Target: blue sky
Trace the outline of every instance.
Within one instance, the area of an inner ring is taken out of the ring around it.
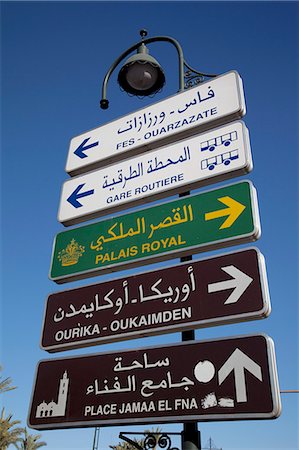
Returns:
[[[72,137],[173,94],[178,90],[176,51],[167,43],[151,44],[150,51],[163,65],[166,76],[166,86],[154,99],[138,100],[121,92],[116,82],[116,72],[111,78],[108,89],[109,109],[103,112],[99,106],[102,79],[110,65],[119,54],[139,40],[139,29],[147,28],[150,36],[166,35],[176,38],[182,45],[186,61],[197,70],[220,74],[235,69],[243,78],[247,109],[244,121],[249,129],[255,169],[247,176],[257,188],[262,229],[262,234],[256,245],[265,256],[272,306],[271,316],[265,320],[204,329],[196,332],[196,339],[266,332],[275,342],[280,389],[298,389],[298,114],[298,2],[27,2],[20,2],[1,2],[2,73],[1,96],[2,118],[1,144],[2,218],[1,238],[2,242],[1,349],[0,361],[4,368],[4,376],[11,376],[18,389],[4,395],[0,400],[25,426],[36,364],[49,356],[39,346],[44,304],[49,293],[64,290],[48,279],[53,237],[64,228],[56,220],[61,187],[67,176],[64,170],[69,142]],[[223,450],[246,449],[294,450],[298,448],[298,394],[282,394],[282,416],[272,421],[211,422],[199,424],[203,446],[210,436]],[[92,447],[93,428],[41,432],[49,450],[67,449],[80,450]],[[181,337],[179,333],[66,352],[66,356],[178,342]],[[101,429],[100,450],[118,442],[118,431],[125,431],[128,427]],[[106,275],[89,280],[67,283],[66,289],[111,279],[114,275]],[[162,428],[169,431],[181,431],[181,425],[167,425]],[[215,255],[219,252],[207,252],[199,257]]]

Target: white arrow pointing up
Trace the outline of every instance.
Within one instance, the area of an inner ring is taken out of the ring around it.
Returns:
[[[218,292],[229,289],[234,289],[227,299],[224,304],[236,303],[248,287],[253,280],[252,278],[231,264],[230,266],[222,267],[220,268],[232,277],[232,279],[214,283],[208,285],[208,293]]]
[[[235,382],[236,395],[236,399],[238,403],[247,401],[247,396],[245,376],[245,369],[262,382],[262,374],[261,367],[244,353],[237,348],[219,370],[218,374],[219,386],[223,382],[232,371],[234,372]]]

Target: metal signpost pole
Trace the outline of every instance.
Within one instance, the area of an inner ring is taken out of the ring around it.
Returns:
[[[183,422],[182,441],[182,450],[201,450],[201,437],[200,432],[198,428],[197,422]],[[188,330],[181,333],[182,342],[195,340],[195,330]],[[192,255],[180,258],[180,262],[184,262],[192,260]],[[187,196],[191,193],[188,191],[178,196],[181,197]]]
[[[182,438],[182,449],[185,450],[197,450],[195,449],[201,450],[201,439],[200,432],[198,429],[197,422],[193,422],[189,423],[185,422],[183,425]],[[190,330],[188,331],[182,332],[182,342],[190,340],[195,340],[195,330]],[[192,260],[192,256],[187,256],[182,258],[181,257],[181,262]],[[192,73],[196,75],[196,71],[194,71],[189,67],[188,66],[189,71],[191,69],[191,73],[189,72],[188,75],[190,76]],[[187,192],[180,195],[181,196],[186,196],[190,194],[188,190]],[[184,87],[185,90],[185,84]]]
[[[200,432],[198,428],[197,422],[186,423],[186,421],[183,425],[182,438],[182,449],[185,450],[197,450],[195,449],[201,450],[201,439]],[[191,340],[195,340],[195,330],[189,330],[182,333],[182,342]],[[192,256],[187,256],[182,258],[181,257],[181,262],[192,260]],[[191,193],[188,190],[186,193],[180,194],[180,197],[187,196]],[[191,74],[192,72],[196,74],[196,71],[191,70]],[[190,72],[187,74],[190,76]],[[185,90],[185,85],[184,88]]]
[[[182,446],[183,450],[201,450],[200,432],[198,431],[197,422],[193,422],[189,423],[184,423],[184,428],[182,432]],[[180,91],[185,90],[185,82],[184,65],[195,74],[201,76],[198,72],[194,71],[186,64],[184,60],[182,48],[178,42],[173,40],[167,39],[168,41],[175,45],[178,53],[179,59],[179,67]],[[195,335],[194,330],[190,330],[182,333],[182,341],[193,340],[195,339]],[[192,256],[185,256],[187,257],[181,258],[181,262],[192,260]],[[189,195],[191,192],[186,192],[180,195],[180,197]],[[106,90],[104,91],[103,98],[105,99]],[[158,40],[162,40],[160,37]]]
[[[197,422],[193,422],[189,423],[186,422],[183,424],[184,428],[182,432],[182,446],[183,450],[201,450],[200,432],[198,431]],[[154,39],[160,41],[165,40],[171,43],[175,46],[178,53],[179,63],[179,79],[180,91],[185,90],[185,85],[184,66],[186,66],[183,55],[183,51],[179,43],[175,40],[163,37],[164,38],[158,37],[160,38]],[[195,334],[194,330],[190,330],[182,333],[182,341],[193,340],[195,339]],[[185,256],[187,257],[181,258],[181,262],[192,260],[192,256]],[[147,35],[146,31],[142,29],[141,34],[142,40]],[[103,87],[106,88],[106,84],[109,76],[111,72],[106,77]],[[106,91],[107,90],[103,89],[103,99],[106,100]],[[180,197],[189,195],[191,192],[186,192],[180,195]],[[145,43],[150,43],[152,40],[146,40]],[[198,76],[203,75],[198,73],[197,73]],[[190,70],[194,73],[197,71]],[[104,105],[105,108],[109,105]],[[188,65],[187,68],[191,69]]]
[[[200,432],[198,428],[197,422],[183,422],[182,441],[182,450],[197,450],[195,449],[201,450],[201,437]],[[188,341],[195,340],[195,332],[193,329],[188,331],[182,332],[182,342]],[[186,257],[181,259],[182,262],[187,261],[192,259],[192,256]]]
[[[182,441],[182,450],[197,450],[195,449],[201,450],[201,437],[200,432],[198,429],[197,422],[183,422]],[[182,332],[182,342],[191,340],[195,340],[195,333],[193,329],[188,331]],[[193,257],[182,258],[182,261],[191,260]]]

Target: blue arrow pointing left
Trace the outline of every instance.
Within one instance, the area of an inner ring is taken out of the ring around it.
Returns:
[[[93,189],[88,191],[82,192],[80,194],[81,189],[84,187],[85,183],[79,185],[67,199],[67,200],[70,204],[76,208],[82,207],[83,205],[77,200],[80,198],[82,198],[93,194],[94,192],[94,190]]]
[[[80,158],[81,160],[89,156],[84,153],[87,150],[96,146],[99,144],[99,141],[97,141],[91,144],[87,145],[86,145],[87,143],[90,139],[90,137],[86,139],[75,149],[74,154]]]

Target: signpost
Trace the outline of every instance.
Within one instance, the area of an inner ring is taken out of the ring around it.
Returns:
[[[194,137],[127,159],[118,163],[69,180],[65,182],[62,189],[58,220],[65,225],[70,225],[81,222],[90,218],[98,217],[109,212],[122,209],[159,198],[191,189],[246,173],[252,169],[252,162],[248,132],[243,122],[234,122]]]
[[[194,134],[240,118],[244,116],[246,111],[242,81],[238,73],[233,70],[225,74],[203,83],[193,88],[175,95],[157,103],[75,137],[71,140],[66,167],[66,171],[72,176],[109,164],[114,161],[126,158],[130,155],[140,153]]]
[[[42,349],[52,352],[159,334],[262,318],[270,314],[270,303],[263,256],[254,248],[198,261],[190,261],[186,263],[107,282],[51,294],[48,298],[46,304],[41,345]]]
[[[184,422],[183,447],[201,446],[195,421],[269,419],[280,416],[281,407],[273,341],[266,335],[239,336],[195,342],[194,333],[189,341],[172,345],[40,361],[37,368],[27,425],[36,429],[50,429],[112,425]],[[75,137],[71,140],[66,167],[70,176],[80,175],[65,182],[62,189],[58,219],[65,226],[75,224],[132,206],[184,192],[246,173],[253,169],[248,131],[241,119],[246,112],[242,81],[237,72],[231,71],[160,102]],[[271,311],[264,259],[257,249],[252,248],[195,261],[189,260],[177,265],[52,294],[47,298],[40,346],[49,353],[171,332],[183,331],[183,341],[187,341],[188,330],[267,317]],[[58,284],[128,268],[257,240],[260,235],[260,223],[255,189],[249,180],[191,195],[59,233],[54,242],[49,277]],[[108,105],[103,84],[102,106]]]
[[[57,235],[54,244],[50,274],[50,278],[58,283],[95,275],[99,273],[114,271],[126,267],[155,262],[181,256],[193,254],[198,252],[256,240],[260,234],[260,227],[255,189],[249,181],[244,181],[183,198],[134,212],[63,232]]]
[[[42,361],[38,365],[31,403],[28,421],[29,426],[36,429],[48,429],[100,425],[153,423],[191,421],[206,421],[244,419],[268,419],[278,417],[281,409],[275,360],[274,345],[271,339],[264,335],[254,335],[206,341],[195,341],[159,347],[65,358]]]

